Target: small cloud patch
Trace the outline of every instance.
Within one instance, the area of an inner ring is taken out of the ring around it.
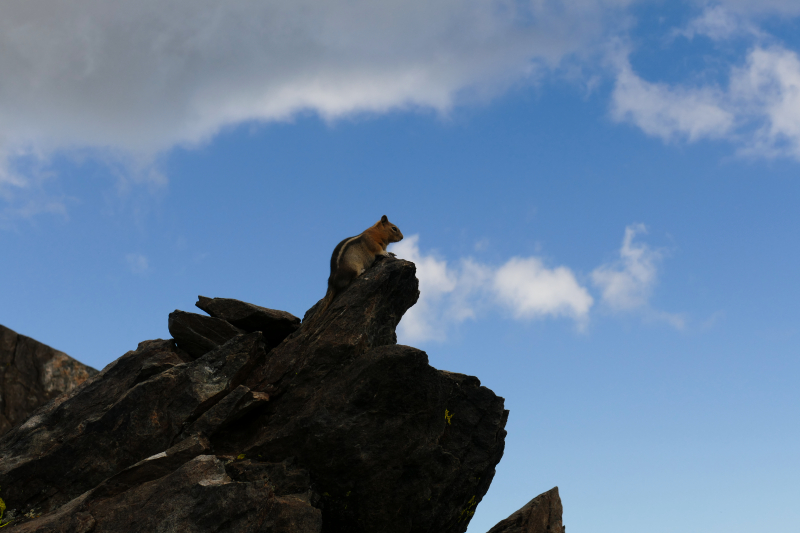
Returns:
[[[131,272],[135,275],[142,275],[149,271],[149,262],[146,256],[140,254],[134,253],[130,253],[125,256],[126,262]]]
[[[656,281],[656,264],[661,258],[660,253],[649,248],[646,244],[633,242],[637,234],[645,234],[647,230],[644,224],[634,224],[626,227],[622,245],[619,252],[620,260],[602,265],[594,270],[591,275],[594,285],[601,290],[602,302],[614,310],[627,310],[642,306],[648,301],[652,288]]]

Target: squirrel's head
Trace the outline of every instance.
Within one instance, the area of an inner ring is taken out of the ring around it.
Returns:
[[[383,215],[380,221],[375,225],[383,229],[388,237],[388,242],[398,242],[403,239],[403,235],[398,227],[394,224],[389,221],[386,215]]]

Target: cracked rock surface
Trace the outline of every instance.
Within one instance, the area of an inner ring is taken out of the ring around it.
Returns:
[[[395,326],[420,295],[413,262],[382,258],[340,295],[323,315],[302,324],[291,314],[229,299],[201,297],[197,305],[212,317],[177,312],[170,315],[170,331],[176,339],[146,341],[77,387],[38,409],[27,421],[0,438],[0,496],[7,506],[8,531],[124,531],[384,533],[463,533],[490,484],[503,452],[507,414],[501,399],[474,377],[434,369],[424,351],[396,344]],[[307,319],[319,310],[319,303],[306,313]]]

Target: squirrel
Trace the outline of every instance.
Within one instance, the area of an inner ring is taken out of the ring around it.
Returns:
[[[385,214],[379,221],[357,236],[347,238],[343,240],[335,247],[331,257],[331,270],[326,294],[322,301],[322,306],[312,318],[321,317],[331,304],[338,294],[348,287],[352,281],[368,269],[374,262],[378,256],[395,256],[386,250],[389,243],[402,241],[403,235],[397,226],[389,221]]]

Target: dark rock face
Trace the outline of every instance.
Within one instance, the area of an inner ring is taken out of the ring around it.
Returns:
[[[556,487],[536,497],[520,509],[490,529],[488,533],[565,533],[565,528],[562,522],[563,509],[557,486]]]
[[[285,338],[300,327],[300,319],[289,313],[284,311],[270,309],[233,299],[221,298],[209,298],[199,295],[196,306],[207,313],[212,317],[221,319],[247,332],[261,331],[268,349],[278,345]]]
[[[279,496],[272,490],[267,478],[235,483],[227,473],[225,462],[213,455],[197,455],[162,477],[138,485],[119,493],[101,493],[89,492],[70,502],[54,512],[16,527],[13,531],[26,532],[46,531],[62,533],[141,531],[220,532],[247,533],[258,531],[281,533],[320,533],[322,520],[321,513],[309,503],[306,494]]]
[[[248,531],[338,533],[460,533],[465,531],[477,504],[488,489],[503,451],[507,413],[502,400],[473,377],[432,369],[424,352],[396,344],[395,328],[403,314],[419,298],[413,263],[392,259],[379,261],[334,301],[324,315],[299,328],[262,320],[253,332],[238,334],[198,356],[168,340],[145,341],[77,388],[38,410],[29,420],[0,439],[0,494],[14,523],[9,531]],[[231,326],[246,331],[255,327],[239,315],[256,306],[237,301],[201,298],[201,304]],[[211,334],[196,324],[210,322],[173,312],[171,322],[186,340],[188,329],[210,340]],[[271,350],[266,338],[283,340]]]
[[[96,370],[81,363],[61,352],[0,325],[0,436],[26,420],[37,408],[63,393],[71,390],[90,377],[96,374]]]
[[[0,439],[0,485],[3,491],[0,495],[10,505],[47,512],[57,508],[130,465],[169,448],[179,433],[228,393],[237,387],[259,362],[263,362],[264,352],[260,333],[238,336],[221,347],[194,361],[178,364],[141,382],[137,381],[141,369],[151,357],[181,359],[172,341],[148,341],[141,343],[138,350],[125,355],[88,380],[79,388],[40,409],[25,423]]]

